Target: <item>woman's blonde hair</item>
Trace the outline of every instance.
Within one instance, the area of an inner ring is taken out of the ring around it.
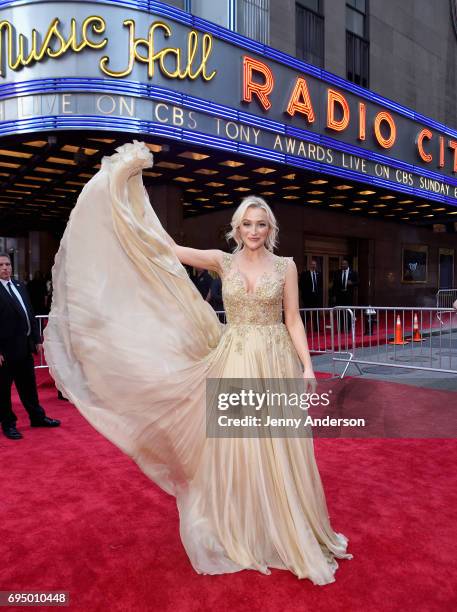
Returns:
[[[270,207],[263,198],[252,195],[243,199],[241,203],[235,211],[231,220],[231,229],[226,235],[227,240],[233,239],[236,243],[236,248],[232,251],[235,253],[241,250],[243,246],[243,243],[239,235],[239,228],[248,209],[249,208],[256,208],[264,210],[266,212],[268,221],[270,228],[265,244],[265,246],[269,251],[273,252],[277,245],[278,225],[275,217]]]

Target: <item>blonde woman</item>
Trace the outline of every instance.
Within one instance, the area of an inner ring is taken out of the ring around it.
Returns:
[[[148,147],[134,141],[103,161],[101,170],[85,187],[71,216],[53,270],[54,298],[45,340],[46,358],[59,389],[73,402],[92,425],[134,459],[151,480],[176,497],[180,515],[180,536],[195,571],[205,574],[220,574],[252,569],[268,574],[271,568],[286,569],[321,586],[334,581],[338,558],[348,558],[346,537],[332,530],[310,437],[220,438],[206,436],[206,380],[245,379],[293,379],[304,377],[308,388],[316,386],[305,333],[298,311],[297,270],[292,260],[274,255],[279,227],[270,208],[262,198],[247,197],[234,213],[230,235],[237,245],[233,253],[180,247],[167,235],[150,205],[138,171],[153,164]],[[221,275],[227,322],[224,327],[189,279],[182,264],[212,270]]]

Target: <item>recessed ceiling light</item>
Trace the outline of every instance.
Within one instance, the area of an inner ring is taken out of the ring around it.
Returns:
[[[358,211],[363,210],[359,207],[354,207],[349,209],[351,211]]]
[[[240,181],[247,180],[248,178],[247,176],[237,175],[232,175],[226,178],[230,179],[228,180]]]
[[[334,200],[343,199],[348,199],[348,196],[343,195],[335,196],[331,195],[333,196],[329,196]]]
[[[32,157],[32,153],[27,153],[19,151],[10,150],[4,149],[0,149],[0,155],[22,158],[26,158],[28,159]]]
[[[240,186],[240,187],[235,188],[234,190],[237,191],[243,192],[250,191],[250,188]]]
[[[69,185],[73,185],[84,186],[85,184],[84,182],[72,181],[67,181],[66,184]]]
[[[359,195],[369,195],[374,194],[377,192],[370,190],[366,190],[357,192]]]
[[[413,203],[413,200],[403,200],[398,202],[400,204],[406,204]]]
[[[274,192],[269,191],[268,191],[261,192],[261,195],[270,196],[270,195],[274,195]]]
[[[199,197],[195,199],[198,201],[209,201],[209,198]]]
[[[36,167],[34,170],[37,172],[49,173],[54,174],[64,174],[65,172],[64,170],[53,168],[40,167]],[[1,162],[0,164],[1,166]]]
[[[30,188],[37,189],[38,187],[38,189],[42,187],[42,185],[38,185],[21,183],[15,183],[15,186]]]
[[[190,151],[186,151],[180,154],[177,156],[181,157],[194,160],[198,160],[199,161],[208,158],[209,156],[208,154],[204,154]]]
[[[263,180],[258,182],[257,185],[264,186],[268,186],[273,185],[276,183],[273,181]]]
[[[385,217],[395,217],[395,215],[391,213],[387,214],[386,213]]]
[[[230,194],[229,193],[217,192],[219,193],[215,193],[212,195],[219,197],[226,197]]]
[[[219,162],[219,166],[220,165],[231,167],[239,167],[244,165],[244,163],[242,162],[237,161],[233,160],[227,160],[223,162]]]
[[[366,200],[354,200],[353,203],[357,204],[361,204],[368,203],[368,201]]]
[[[299,190],[300,188],[300,186],[291,185],[289,186],[283,186],[282,189],[285,190]]]
[[[233,201],[223,200],[225,201],[221,201],[220,203],[226,205],[234,204],[233,203]]]
[[[320,195],[326,193],[323,191],[317,190],[314,190],[306,192],[311,195]]]
[[[220,172],[216,170],[203,168],[204,169],[195,170],[194,172],[199,174],[206,175],[212,175],[217,174]]]
[[[65,145],[59,150],[63,152],[74,153],[80,152],[81,148],[83,153],[90,156],[93,155],[98,152],[98,149],[87,148],[83,146],[81,147],[73,145]]]
[[[290,173],[292,174],[285,175],[284,174],[282,178],[288,180],[295,180],[296,174],[294,173]]]
[[[182,182],[187,183],[194,182],[195,180],[195,179],[188,177],[175,177],[172,179],[178,182]]]
[[[14,193],[24,195],[31,195],[32,192],[28,191],[20,190],[6,189],[5,191],[8,193]]]
[[[387,207],[387,205],[385,204],[377,204],[373,206],[376,208],[380,208]]]
[[[379,214],[378,211],[368,211],[368,214]]]
[[[343,184],[343,185],[334,186],[334,189],[337,190],[345,190],[354,188],[352,186]]]
[[[299,196],[293,195],[287,195],[282,197],[284,198],[282,199],[299,199]]]
[[[20,164],[10,162],[6,162],[0,161],[0,167],[11,168],[19,168],[20,166]]]
[[[435,212],[439,212],[444,211],[447,209],[443,207],[439,207],[441,208],[435,208],[431,209]]]
[[[47,177],[42,177],[25,175],[23,178],[28,180],[46,182],[50,182],[53,180]]]
[[[49,156],[46,161],[49,163],[55,163],[65,165],[76,165],[76,162],[72,159],[61,158],[53,156]]]
[[[157,163],[156,162],[155,167],[160,167],[170,169],[179,169],[184,167],[184,164],[180,164],[172,162],[162,161],[161,161]]]
[[[432,206],[429,204],[420,204],[422,205],[418,205],[417,208],[424,208]]]
[[[115,142],[115,139],[103,138],[88,138],[88,140],[89,140],[97,142],[101,142],[107,144],[111,144]]]
[[[395,199],[395,196],[389,195],[383,195],[385,196],[380,196],[379,199],[384,200],[388,200]]]
[[[319,185],[328,183],[328,180],[318,179],[312,181],[310,181],[310,185],[311,184]]]
[[[261,168],[253,169],[253,173],[254,172],[262,174],[269,174],[277,171],[274,169],[266,167],[259,167]]]
[[[216,207],[213,205],[203,205],[203,208],[209,208],[211,209]]]
[[[216,182],[208,182],[206,185],[210,187],[223,187],[224,185],[224,183]]]
[[[201,189],[191,188],[187,188],[186,191],[192,193],[200,193],[202,190]]]
[[[457,214],[457,211],[450,211],[446,214],[453,215]]]
[[[37,141],[31,141],[23,143],[25,144],[25,145],[37,148],[42,148],[42,147],[47,145],[47,141],[39,140]]]
[[[334,203],[329,205],[331,207],[343,207],[343,204],[339,203]]]
[[[308,203],[317,204],[323,203],[322,202],[322,200],[314,199],[310,200],[307,200]]]
[[[143,176],[151,177],[155,178],[163,176],[162,175],[162,173],[155,172],[149,171],[143,171]],[[82,176],[81,174],[80,176]]]
[[[432,217],[436,216],[433,214],[426,214],[428,215],[424,215],[424,217],[429,217],[427,218]]]

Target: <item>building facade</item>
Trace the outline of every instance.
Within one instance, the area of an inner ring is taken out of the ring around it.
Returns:
[[[330,305],[331,281],[343,258],[349,258],[360,277],[358,303],[385,305],[433,305],[438,287],[456,287],[455,266],[457,195],[457,119],[454,101],[456,34],[454,2],[339,0],[198,0],[46,3],[9,0],[1,3],[2,73],[0,84],[0,217],[3,246],[14,254],[19,275],[28,276],[38,267],[46,272],[79,189],[97,171],[102,156],[132,137],[144,138],[156,155],[156,168],[144,174],[148,192],[167,229],[179,240],[192,246],[228,248],[223,238],[233,210],[243,196],[255,192],[272,204],[281,226],[280,254],[293,255],[301,271],[315,258],[325,277],[324,303]],[[34,22],[37,35],[33,35],[30,16],[39,6],[43,9]]]

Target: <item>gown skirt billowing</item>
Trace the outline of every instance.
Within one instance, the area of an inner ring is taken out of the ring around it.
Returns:
[[[45,355],[57,386],[97,430],[128,454],[155,483],[176,497],[180,516],[180,537],[193,566],[198,573],[219,574],[251,568],[269,574],[269,568],[282,568],[320,585],[333,582],[338,558],[348,558],[346,537],[332,530],[319,473],[315,462],[312,438],[210,438],[206,436],[205,386],[207,378],[292,378],[301,376],[300,362],[281,318],[282,293],[287,259],[274,256],[274,271],[260,279],[254,293],[248,294],[229,254],[224,255],[223,295],[229,324],[223,326],[196,289],[172,249],[170,239],[151,206],[141,179],[141,169],[152,166],[152,156],[146,145],[136,142],[119,147],[116,154],[104,159],[100,170],[85,186],[71,215],[53,267],[53,303],[45,335]]]

